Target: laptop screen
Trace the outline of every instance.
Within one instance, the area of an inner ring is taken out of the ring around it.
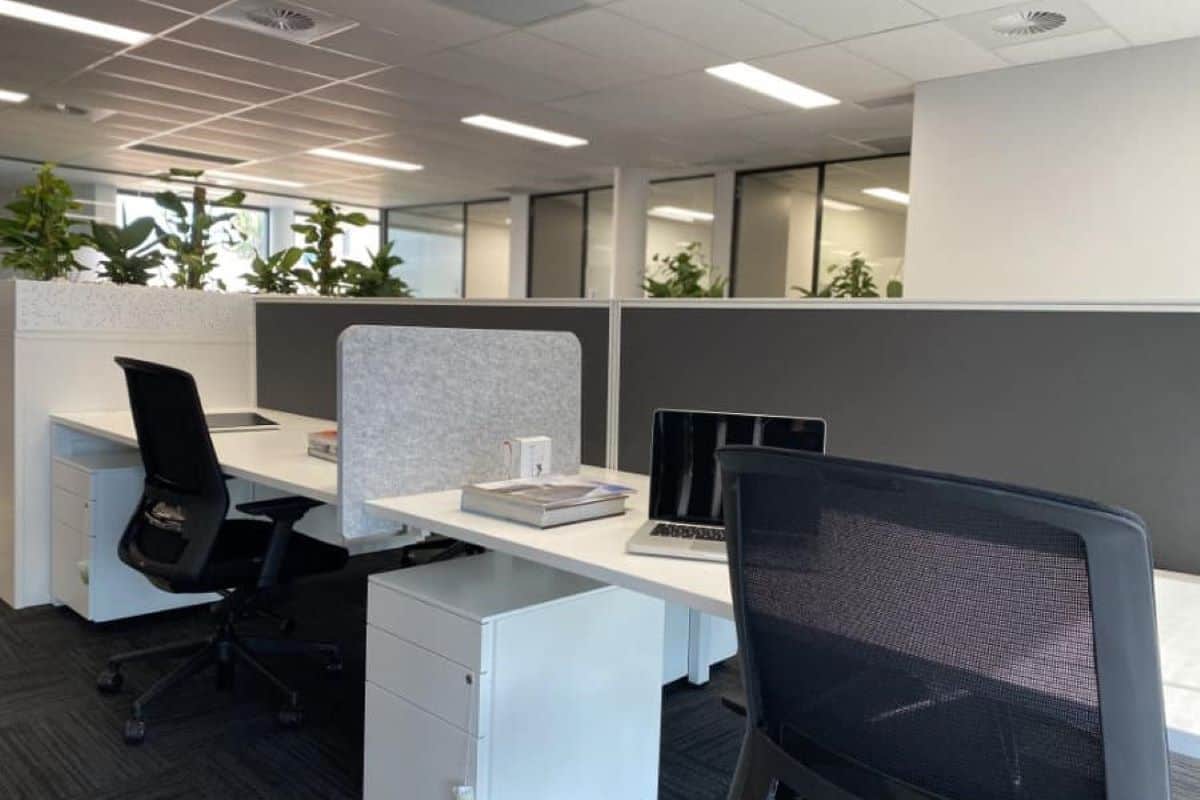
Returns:
[[[657,410],[653,420],[650,492],[650,518],[658,521],[716,525],[722,525],[722,491],[716,449],[728,445],[757,445],[824,453],[826,424],[822,420],[784,417],[693,411]]]

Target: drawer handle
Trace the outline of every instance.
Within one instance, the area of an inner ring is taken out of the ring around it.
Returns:
[[[77,562],[77,567],[81,581],[84,585],[88,585],[90,580],[90,562],[86,560]]]

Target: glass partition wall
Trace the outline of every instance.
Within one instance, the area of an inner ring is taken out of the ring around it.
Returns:
[[[704,282],[705,286],[713,275],[726,275],[728,265],[712,265],[712,256],[715,198],[715,178],[711,175],[650,182],[647,207],[646,264],[647,275],[662,280],[664,276],[661,264],[663,260],[693,248],[695,258],[713,268]]]
[[[399,274],[410,286],[416,298],[494,298],[507,296],[509,280],[509,202],[505,200],[480,201],[389,209],[386,213],[387,237],[393,243],[393,253],[404,259]]]
[[[909,156],[887,156],[791,168],[750,171],[738,175],[732,296],[741,297],[799,297],[824,290],[857,257],[866,262],[879,295],[885,295],[890,282],[902,282],[907,218]]]

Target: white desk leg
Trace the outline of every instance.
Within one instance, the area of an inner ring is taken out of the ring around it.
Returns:
[[[710,680],[710,664],[711,622],[708,616],[694,610],[689,611],[688,681],[694,685],[704,685]]]

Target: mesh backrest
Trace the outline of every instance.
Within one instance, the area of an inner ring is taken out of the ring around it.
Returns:
[[[860,796],[873,798],[871,776],[884,775],[948,800],[1104,799],[1105,771],[1087,556],[1076,526],[1039,522],[978,485],[872,465],[788,453],[785,469],[748,469],[725,477],[737,485],[727,499],[731,559],[752,719],[784,749],[818,773]],[[1097,511],[1080,507],[1074,519],[1082,526]]]
[[[143,498],[132,518],[121,543],[121,557],[143,572],[169,577],[194,579],[203,571],[228,507],[228,490],[213,447],[194,378],[183,370],[128,358],[116,358],[126,375],[131,410],[146,475]]]

